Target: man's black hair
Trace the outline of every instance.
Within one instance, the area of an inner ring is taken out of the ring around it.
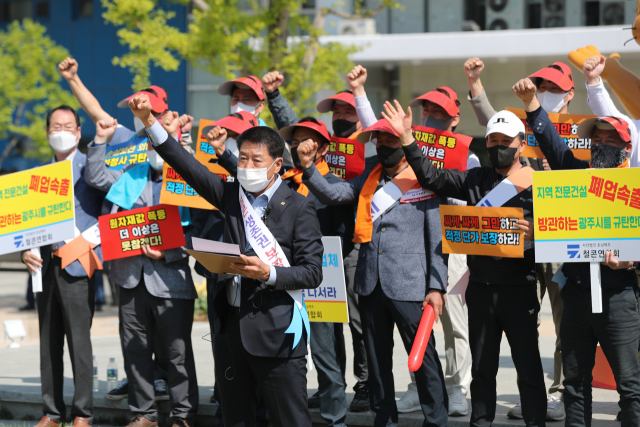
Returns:
[[[77,127],[80,127],[80,118],[76,110],[71,107],[67,105],[61,105],[51,110],[47,113],[46,120],[46,128],[50,127],[50,123],[51,117],[54,112],[59,110],[68,111],[72,113],[74,115]]]
[[[285,144],[284,138],[276,131],[266,126],[257,126],[247,130],[240,135],[237,140],[237,146],[240,151],[243,142],[256,143],[254,144],[266,145],[270,156],[275,159],[283,156]]]
[[[316,118],[309,116],[308,116],[301,119],[300,119],[298,123],[309,122],[319,125],[320,125],[320,123]],[[325,138],[322,134],[316,131],[316,132],[320,137],[323,142],[323,144],[328,144],[330,141]],[[295,133],[296,129],[294,129],[292,133],[292,137]]]

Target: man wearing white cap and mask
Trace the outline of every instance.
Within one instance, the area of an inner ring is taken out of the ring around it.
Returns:
[[[75,392],[70,414],[74,427],[88,427],[93,421],[92,378],[92,351],[90,331],[94,308],[96,271],[90,277],[78,260],[61,269],[61,259],[56,252],[66,242],[57,242],[40,247],[41,257],[37,256],[31,251],[22,252],[22,259],[32,273],[42,268],[42,291],[36,294],[40,331],[40,363],[42,382],[43,416],[37,427],[55,427],[66,420],[66,408],[63,398],[63,350],[65,335],[67,339],[73,367]],[[48,164],[69,160],[72,166],[73,183],[53,179],[45,185],[50,189],[56,181],[59,188],[73,186],[75,205],[75,224],[78,231],[83,232],[97,224],[105,194],[89,186],[85,181],[86,156],[78,150],[81,132],[80,120],[76,111],[69,106],[63,105],[50,111],[46,119],[48,140],[55,154]],[[94,250],[102,262],[102,252],[99,245]],[[44,186],[46,177],[39,182]]]
[[[544,426],[546,417],[546,390],[537,339],[537,314],[540,308],[537,296],[533,239],[533,207],[532,188],[528,186],[501,206],[523,208],[524,219],[517,222],[517,226],[524,231],[524,258],[508,258],[468,255],[467,259],[470,275],[466,295],[469,317],[469,333],[472,358],[472,380],[470,388],[472,398],[470,426],[490,426],[495,418],[496,402],[496,377],[499,365],[501,339],[504,331],[510,344],[513,361],[518,374],[524,420],[527,426]],[[387,101],[383,115],[400,137],[405,156],[422,187],[432,191],[442,197],[452,197],[466,201],[469,206],[475,206],[508,177],[533,173],[530,168],[524,169],[519,158],[526,145],[524,138],[525,129],[521,120],[511,112],[501,111],[488,120],[486,146],[493,167],[480,167],[462,171],[436,168],[415,143],[411,128],[412,115],[410,109],[406,116],[397,100],[394,107]]]

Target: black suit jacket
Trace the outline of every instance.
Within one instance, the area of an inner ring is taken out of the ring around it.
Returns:
[[[291,267],[276,267],[277,278],[275,286],[270,286],[261,281],[243,278],[241,282],[240,331],[244,347],[252,355],[266,357],[299,357],[306,354],[306,333],[294,350],[293,335],[283,333],[289,327],[293,313],[293,300],[285,291],[290,290],[317,288],[322,281],[322,261],[323,249],[320,228],[313,202],[293,191],[283,182],[269,200],[266,224],[280,245]],[[223,242],[238,244],[242,253],[256,255],[253,251],[246,251],[246,241],[239,201],[240,182],[225,182],[217,175],[212,173],[185,150],[170,135],[168,140],[155,148],[159,155],[181,175],[199,194],[222,212],[225,217]],[[225,281],[218,281],[215,288],[214,307],[214,324],[216,333],[224,335],[231,307],[227,301]]]

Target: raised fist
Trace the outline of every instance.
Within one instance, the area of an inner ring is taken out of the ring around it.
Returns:
[[[147,94],[142,94],[134,96],[128,103],[129,107],[135,116],[139,118],[148,129],[155,123],[155,118],[152,113],[152,107]]]
[[[78,68],[78,64],[76,60],[68,57],[58,65],[58,69],[60,73],[66,80],[70,80],[74,78],[77,74]]]
[[[468,79],[477,80],[482,72],[484,68],[484,64],[479,58],[475,57],[467,60],[464,64],[464,71],[468,78]]]
[[[105,119],[101,119],[96,122],[96,136],[94,140],[96,144],[101,144],[110,141],[116,130],[117,126],[117,120],[110,117]]]
[[[314,140],[308,139],[299,144],[297,147],[298,156],[300,160],[301,165],[303,169],[309,168],[313,164],[315,159],[315,155],[318,149],[318,145]]]
[[[207,141],[214,149],[218,157],[222,156],[225,152],[226,148],[225,142],[228,136],[226,129],[219,126],[216,126],[210,130],[205,137]]]
[[[355,97],[363,96],[365,91],[364,90],[364,85],[367,79],[367,70],[360,65],[356,65],[347,75],[347,81],[353,92]]]
[[[175,138],[177,135],[178,129],[180,125],[180,121],[179,114],[174,111],[168,111],[163,115],[162,119],[161,124],[168,133]]]
[[[522,100],[525,102],[531,102],[535,97],[536,87],[533,83],[529,78],[525,78],[518,81],[512,88],[513,92]]]
[[[583,65],[583,72],[587,80],[587,84],[591,85],[596,84],[600,81],[600,76],[604,70],[606,62],[606,58],[602,55],[596,55],[586,59]]]
[[[189,133],[193,125],[194,119],[194,117],[186,114],[184,114],[179,118],[179,122],[180,128],[182,133]]]
[[[263,76],[261,81],[264,89],[267,93],[273,92],[277,89],[282,85],[284,80],[284,76],[279,73],[279,71],[272,71]]]

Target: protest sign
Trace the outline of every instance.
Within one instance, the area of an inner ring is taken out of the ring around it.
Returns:
[[[533,176],[533,189],[535,220],[535,246],[536,262],[601,262],[605,260],[605,251],[613,251],[618,261],[638,261],[640,254],[640,169],[632,168],[617,168],[535,172]]]
[[[580,138],[577,134],[578,125],[587,119],[595,118],[595,115],[585,115],[567,114],[549,113],[548,116],[555,127],[557,132],[572,151],[575,157],[582,160],[590,160],[591,156],[590,148],[592,143],[590,138]],[[513,113],[524,122],[526,133],[525,138],[527,142],[526,148],[521,155],[522,157],[537,158],[545,158],[539,147],[536,139],[526,120],[526,112],[521,109],[506,108]]]
[[[343,179],[348,180],[360,175],[364,172],[365,164],[365,144],[359,143],[356,139],[342,138],[333,136],[330,141],[328,150],[325,156],[325,160],[329,166],[330,172]]]
[[[164,204],[213,210],[218,210],[198,194],[166,161],[163,168],[163,176],[162,187],[159,202]],[[205,164],[212,173],[216,173],[218,165],[210,163]],[[227,176],[222,175],[223,179]]]
[[[211,126],[217,121],[211,120],[200,119],[197,139],[196,144],[196,159],[207,166],[212,172],[219,175],[230,182],[234,180],[234,177],[230,175],[227,170],[217,164],[217,156],[214,149],[207,141],[205,135],[202,134],[205,127]]]
[[[455,169],[462,171],[467,169],[468,152],[472,137],[426,127],[414,125],[412,127],[415,140],[425,156],[430,160],[436,168]]]
[[[440,205],[440,212],[443,236],[442,241],[443,253],[453,253],[473,255],[480,255],[515,258],[522,258],[524,254],[524,239],[519,228],[514,224],[517,220],[523,218],[523,210],[518,208]]]
[[[50,244],[75,237],[74,204],[74,184],[71,161],[63,161],[32,169],[7,175],[0,177],[0,255]]]
[[[108,145],[106,149],[105,160],[106,165],[111,169],[115,170],[119,170],[130,164],[139,164],[147,161],[148,139],[145,137],[134,137],[134,138],[116,145]]]
[[[349,323],[345,278],[340,237],[322,237],[324,249],[322,268],[323,268],[323,280],[320,286],[315,289],[303,289],[302,294],[305,301],[306,308],[311,322],[326,322]]]
[[[103,257],[104,261],[144,254],[140,246],[149,245],[155,250],[165,250],[185,246],[185,240],[178,207],[169,205],[160,204],[155,206],[124,211],[99,217],[99,225],[101,237]]]

